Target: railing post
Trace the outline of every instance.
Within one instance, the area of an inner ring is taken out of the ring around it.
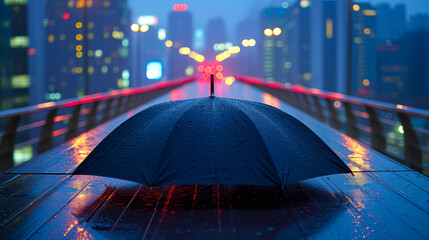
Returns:
[[[423,162],[422,157],[422,153],[419,147],[420,146],[418,138],[408,115],[403,113],[398,112],[398,117],[400,121],[404,131],[404,143],[405,161],[406,165],[415,170],[422,172],[422,168],[423,168],[422,164]]]
[[[110,119],[110,115],[112,104],[113,99],[108,99],[106,104],[105,105],[105,106],[102,119],[102,123],[106,122]]]
[[[339,121],[337,111],[335,110],[334,101],[335,100],[329,99],[325,99],[327,100],[327,104],[329,112],[329,122],[330,126],[336,129],[340,129],[341,127],[341,122]]]
[[[125,111],[128,111],[132,109],[132,103],[134,99],[134,97],[132,94],[131,96],[127,96],[126,98],[126,102]]]
[[[52,134],[54,127],[54,119],[57,113],[57,108],[53,109],[51,109],[46,117],[45,124],[42,129],[40,135],[40,140],[38,144],[38,154],[40,154],[52,149],[53,145],[53,138]]]
[[[67,132],[65,136],[66,141],[67,141],[77,136],[78,134],[78,126],[79,122],[80,112],[82,105],[83,104],[80,104],[75,106],[73,111],[72,116],[69,121],[67,129]]]
[[[351,104],[347,102],[343,102],[346,114],[346,122],[347,134],[353,138],[356,139],[360,138],[359,137],[359,130],[357,127],[357,121],[355,115],[353,114],[353,110]]]
[[[386,141],[383,130],[383,126],[379,120],[378,115],[374,108],[367,106],[366,105],[366,110],[369,115],[370,126],[371,128],[371,147],[376,150],[380,152],[385,153],[386,151]]]
[[[19,123],[20,117],[19,115],[10,118],[5,130],[0,146],[0,157],[1,161],[0,166],[0,172],[6,171],[14,166],[13,155],[14,149],[17,130],[18,125]]]
[[[88,115],[87,118],[86,130],[88,131],[95,127],[96,125],[96,121],[97,111],[99,103],[99,101],[95,101],[92,105],[91,107],[91,111]]]
[[[310,95],[305,94],[301,94],[302,100],[304,101],[302,101],[304,105],[303,107],[305,112],[309,115],[312,116],[312,111],[310,101],[309,102]]]
[[[115,110],[114,117],[116,117],[120,115],[121,113],[122,101],[123,103],[123,97],[119,97],[119,99],[117,101]]]
[[[319,100],[319,97],[315,96],[311,96],[313,97],[313,101],[315,105],[316,111],[316,116],[319,121],[323,122],[325,121],[325,117],[323,113],[322,107]]]

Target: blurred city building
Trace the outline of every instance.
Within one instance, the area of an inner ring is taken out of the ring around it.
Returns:
[[[29,49],[29,41],[27,16],[28,8],[27,1],[0,1],[0,87],[0,110],[12,109],[29,105],[30,101],[30,90],[31,82],[29,72],[29,55],[35,54],[35,49]]]
[[[376,19],[377,11],[371,4],[365,3],[353,4],[352,45],[352,77],[351,94],[367,97],[375,95],[372,83],[376,80],[376,47],[377,43],[376,34]]]
[[[408,29],[412,31],[413,30],[423,30],[421,29],[429,30],[429,15],[427,14],[416,14],[418,15],[411,16],[410,21],[408,25]]]
[[[311,41],[312,33],[311,31],[312,27],[311,22],[312,14],[311,16],[312,2],[308,0],[301,0],[293,4],[290,8],[287,15],[287,23],[285,27],[284,44],[284,48],[286,55],[286,61],[284,61],[283,66],[286,71],[286,81],[294,84],[298,84],[306,86],[311,86],[312,82],[311,59]]]
[[[261,60],[263,75],[264,78],[271,81],[275,81],[285,83],[292,80],[288,79],[290,68],[284,65],[290,60],[287,57],[290,50],[289,47],[285,43],[287,32],[286,34],[285,28],[287,21],[287,14],[290,12],[283,8],[272,8],[274,7],[264,9],[261,14],[260,34],[261,44],[258,46],[261,50]]]
[[[130,84],[129,59],[129,12],[126,0],[110,1],[64,1],[48,0],[46,6],[46,17],[45,21],[46,33],[46,50],[45,54],[46,64],[46,92],[45,97],[47,101],[71,98],[84,95],[86,91],[91,94],[121,88],[127,88]],[[88,16],[84,15],[85,3],[87,8]],[[85,49],[85,42],[87,38],[88,49]],[[85,54],[89,59],[85,65]],[[87,81],[89,89],[84,89]],[[88,78],[84,77],[87,70]],[[85,35],[85,27],[88,31]]]
[[[134,64],[132,74],[132,86],[142,86],[154,83],[162,79],[165,74],[166,52],[166,48],[163,41],[166,39],[166,29],[158,27],[158,19],[153,16],[140,16],[137,24],[133,24],[131,28],[135,33],[133,34],[134,50],[132,54],[133,64]]]
[[[168,18],[168,26],[167,30],[168,34],[168,38],[172,44],[168,50],[168,79],[174,79],[186,76],[186,69],[195,69],[196,64],[189,58],[180,54],[179,49],[183,47],[192,48],[193,44],[193,29],[192,14],[187,11],[187,4],[176,4],[172,12],[169,13]]]
[[[226,29],[225,26],[225,21],[221,18],[210,19],[206,27],[205,34],[206,32],[205,42],[205,46],[204,57],[205,55],[207,61],[214,61],[216,56],[218,53],[218,49],[216,48],[217,44],[227,43]]]

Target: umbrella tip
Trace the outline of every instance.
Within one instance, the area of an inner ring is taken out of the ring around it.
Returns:
[[[210,97],[214,97],[215,96],[214,93],[214,74],[211,74],[211,78],[210,93]]]

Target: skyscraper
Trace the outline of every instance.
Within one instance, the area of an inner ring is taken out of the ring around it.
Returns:
[[[287,76],[285,81],[294,84],[299,84],[310,87],[312,78],[311,67],[311,16],[312,2],[308,0],[301,0],[292,5],[288,10],[287,18],[287,22],[285,26],[285,34],[284,38],[285,44],[284,43],[286,57],[283,63]]]
[[[27,12],[28,10],[27,1],[0,1],[0,88],[0,110],[22,107],[28,105],[30,100],[29,90],[30,86],[30,79],[28,65],[28,55],[34,54],[34,50],[28,50],[29,44],[27,17]]]
[[[204,55],[210,61],[214,61],[216,54],[213,48],[216,43],[224,43],[227,41],[226,36],[225,21],[221,18],[210,19],[207,25],[205,33],[206,33],[205,44],[206,50]]]
[[[263,77],[268,80],[273,81],[281,82],[285,83],[287,81],[286,74],[289,69],[284,66],[286,61],[285,56],[289,49],[285,44],[286,35],[285,31],[287,10],[283,8],[265,8],[261,14],[261,24],[260,35],[261,43],[259,46],[262,56],[262,65]]]
[[[322,90],[329,91],[333,92],[337,90],[337,41],[338,28],[337,5],[338,5],[337,1],[328,1],[324,0],[321,5],[322,13],[322,20],[321,22],[323,31],[322,34],[322,80]]]
[[[188,57],[184,56],[179,53],[179,49],[182,47],[192,48],[193,38],[193,34],[192,15],[183,8],[176,8],[175,11],[169,13],[168,18],[168,31],[169,35],[168,38],[173,42],[173,46],[168,49],[168,79],[174,79],[186,76],[186,68],[190,66],[195,67],[196,64]]]
[[[375,30],[376,28],[376,17],[377,13],[376,9],[369,4],[365,3],[362,3],[353,5],[353,21],[352,58],[352,76],[351,95],[369,96],[368,97],[374,94],[373,84],[371,84],[376,78],[376,47],[377,43]]]
[[[130,75],[128,68],[129,44],[129,13],[126,0],[112,1],[64,1],[48,0],[46,7],[46,74],[47,78],[46,95],[46,100],[56,100],[76,97],[84,95],[85,91],[92,93],[103,92],[114,89],[128,87]],[[85,55],[88,55],[87,69],[88,77],[85,77]],[[85,30],[87,26],[87,35],[88,49],[85,49]],[[87,4],[88,14],[86,22],[84,14],[85,3]],[[87,80],[89,89],[85,89]]]

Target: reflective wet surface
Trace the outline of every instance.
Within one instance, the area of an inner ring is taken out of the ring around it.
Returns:
[[[117,118],[58,147],[0,176],[0,239],[58,239],[62,238],[77,239],[285,239],[364,239],[429,239],[429,179],[386,157],[294,109],[270,95],[235,81],[231,86],[216,84],[216,95],[262,102],[281,109],[302,121],[326,142],[354,172],[354,176],[347,174],[334,175],[306,180],[300,183],[281,187],[222,185],[201,185],[148,188],[131,182],[103,177],[58,175],[58,173],[70,173],[103,138],[122,122],[141,110],[159,102],[208,96],[209,85],[191,83]]]

